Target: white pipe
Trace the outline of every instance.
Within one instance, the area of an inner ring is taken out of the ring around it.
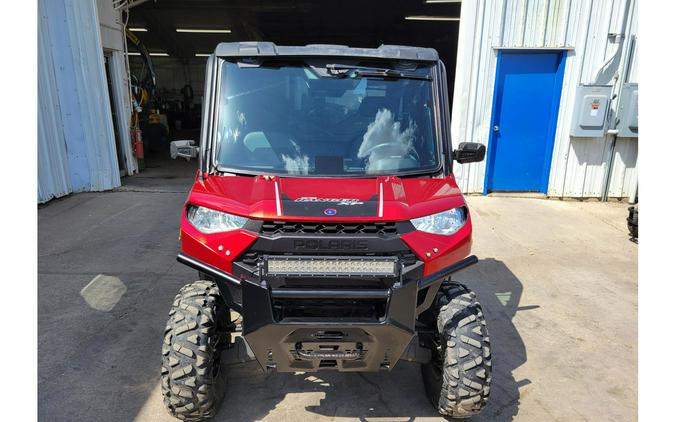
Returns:
[[[618,135],[616,115],[614,114],[609,128],[606,134],[611,136],[611,140],[609,148],[609,161],[603,176],[603,185],[601,197],[601,201],[607,201],[608,199],[613,167],[617,136]],[[595,84],[599,83],[599,79],[602,71],[608,64],[618,58],[620,60],[623,53],[623,46],[626,35],[629,14],[631,9],[631,0],[626,0],[622,22],[621,33],[613,35],[621,38],[614,54],[601,66],[596,75],[595,80]],[[614,79],[614,90],[618,81],[618,68],[611,77]],[[625,72],[627,61],[621,71]]]

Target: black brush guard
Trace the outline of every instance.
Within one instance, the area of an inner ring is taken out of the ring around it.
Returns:
[[[362,288],[297,288],[275,287],[260,274],[250,278],[233,276],[183,254],[178,254],[178,261],[209,275],[215,280],[228,305],[243,315],[243,334],[261,367],[282,372],[313,371],[324,369],[333,369],[343,371],[374,371],[392,368],[403,355],[412,353],[407,349],[416,333],[415,324],[416,316],[430,307],[441,283],[454,273],[476,263],[478,259],[472,255],[436,273],[420,278],[422,267],[421,262],[402,271],[399,280],[387,288],[368,289]],[[377,318],[364,318],[288,317],[276,319],[272,304],[280,300],[324,300],[347,304],[366,300],[383,301],[385,305],[384,315]]]

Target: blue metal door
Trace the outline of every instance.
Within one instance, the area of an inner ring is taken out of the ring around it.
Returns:
[[[485,187],[485,192],[500,191],[547,192],[549,173],[560,98],[565,57],[565,52],[510,51],[504,50],[499,53],[492,114],[492,125],[489,146]]]

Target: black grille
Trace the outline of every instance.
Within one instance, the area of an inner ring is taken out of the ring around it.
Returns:
[[[395,222],[352,223],[301,223],[289,222],[265,221],[262,225],[260,233],[264,235],[271,236],[283,234],[330,234],[334,235],[345,234],[358,234],[393,235],[397,234],[397,226]]]

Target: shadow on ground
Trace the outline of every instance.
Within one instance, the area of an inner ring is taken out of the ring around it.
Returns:
[[[234,416],[240,421],[253,421],[265,418],[283,401],[287,412],[298,414],[299,409],[292,407],[301,405],[308,412],[327,417],[342,417],[362,419],[413,420],[418,417],[437,417],[438,413],[429,402],[424,391],[419,365],[401,361],[391,372],[373,373],[347,373],[327,372],[286,374],[276,373],[264,374],[254,361],[229,366],[227,396],[214,422],[229,420]],[[511,319],[519,309],[519,303],[522,292],[522,284],[502,262],[492,259],[485,259],[456,278],[476,291],[485,311],[493,347],[493,381],[489,404],[482,414],[469,420],[476,421],[510,421],[518,413],[519,401],[519,387],[528,384],[528,380],[516,381],[511,372],[526,361],[526,349]]]

